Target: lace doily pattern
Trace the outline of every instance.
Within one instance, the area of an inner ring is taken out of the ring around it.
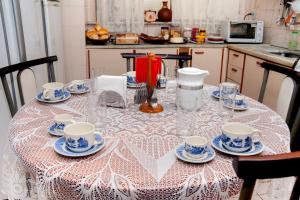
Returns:
[[[34,176],[38,190],[45,198],[52,199],[222,199],[230,197],[239,193],[243,181],[237,178],[232,167],[232,157],[221,153],[216,153],[215,159],[209,163],[197,165],[185,163],[178,160],[175,155],[175,148],[184,141],[176,135],[176,110],[168,109],[158,114],[146,114],[138,111],[138,107],[130,103],[126,109],[108,108],[107,127],[103,134],[106,141],[106,147],[99,152],[91,156],[80,158],[70,158],[61,156],[55,153],[53,145],[57,138],[48,134],[47,129],[53,122],[54,114],[69,113],[73,115],[76,120],[85,120],[87,95],[73,96],[66,102],[51,105],[40,103],[34,100],[26,106],[22,107],[12,120],[9,129],[9,138],[12,148],[27,171]],[[262,131],[262,141],[266,147],[263,155],[289,152],[289,130],[283,119],[270,109],[254,100],[247,98],[250,108],[246,111],[236,112],[232,120],[246,123]],[[218,101],[207,95],[203,107],[194,117],[197,133],[211,139],[220,133],[220,128],[224,121],[218,114]],[[168,98],[168,102],[175,99],[173,95],[166,96],[163,90],[157,92],[160,100]],[[133,90],[129,90],[127,97],[129,102],[133,101]],[[208,95],[214,88],[207,87]]]

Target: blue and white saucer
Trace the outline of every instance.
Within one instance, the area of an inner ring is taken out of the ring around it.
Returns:
[[[220,91],[218,90],[214,90],[216,91],[213,91],[211,95],[215,98],[219,99],[220,97]]]
[[[214,148],[219,151],[226,154],[237,156],[250,156],[260,154],[262,151],[263,153],[264,145],[259,141],[255,141],[251,149],[247,151],[243,152],[234,152],[227,149],[223,146],[221,138],[221,135],[218,136],[214,137],[214,138],[211,143]]]
[[[242,104],[238,105],[237,104],[235,105],[234,110],[238,111],[242,111],[247,110],[249,106],[248,105],[246,101],[245,100]],[[231,109],[232,108],[231,104],[226,104],[225,102],[224,106]]]
[[[70,98],[71,97],[71,93],[68,91],[64,91],[64,94],[62,98],[57,100],[48,100],[44,99],[43,94],[43,92],[38,93],[36,97],[36,101],[37,100],[44,103],[55,103],[62,102]]]
[[[131,83],[127,82],[127,87],[130,88],[137,88],[138,86],[139,85],[135,83]]]
[[[81,157],[90,155],[94,154],[102,149],[105,145],[104,139],[98,134],[95,135],[96,142],[102,142],[96,145],[93,145],[90,149],[84,152],[77,153],[77,152],[70,151],[66,146],[65,141],[65,137],[62,137],[58,138],[54,145],[54,150],[59,154],[68,157]]]
[[[74,91],[67,87],[67,90],[72,94],[84,94],[88,92],[89,92],[89,87],[85,86],[83,91],[78,92],[80,91]]]
[[[49,133],[54,136],[59,136],[59,137],[63,136],[63,133],[62,133],[58,131],[57,132],[56,123],[53,124],[53,125],[48,128],[48,133]]]
[[[205,163],[211,161],[215,156],[215,152],[211,147],[207,147],[207,152],[201,157],[196,159],[194,158],[189,157],[185,154],[184,145],[185,144],[181,144],[176,150],[176,154],[177,158],[185,162],[198,164],[203,163]]]

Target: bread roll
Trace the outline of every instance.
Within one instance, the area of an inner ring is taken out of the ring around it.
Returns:
[[[101,30],[101,26],[98,24],[96,24],[94,28],[95,28],[96,31],[100,31]]]
[[[104,28],[102,28],[97,32],[101,35],[107,35],[108,34],[108,30]]]

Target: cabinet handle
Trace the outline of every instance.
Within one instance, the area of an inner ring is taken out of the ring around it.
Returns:
[[[237,72],[238,70],[234,68],[230,69],[234,72]]]
[[[195,54],[200,55],[206,53],[203,51],[195,51]]]
[[[238,57],[239,57],[239,55],[234,53],[233,56]]]
[[[256,64],[261,66],[262,64],[262,62],[257,61]]]

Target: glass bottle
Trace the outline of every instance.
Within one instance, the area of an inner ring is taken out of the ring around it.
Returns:
[[[297,31],[292,31],[291,34],[290,41],[289,39],[288,45],[288,49],[291,50],[297,50],[298,44],[298,40],[299,32]]]

